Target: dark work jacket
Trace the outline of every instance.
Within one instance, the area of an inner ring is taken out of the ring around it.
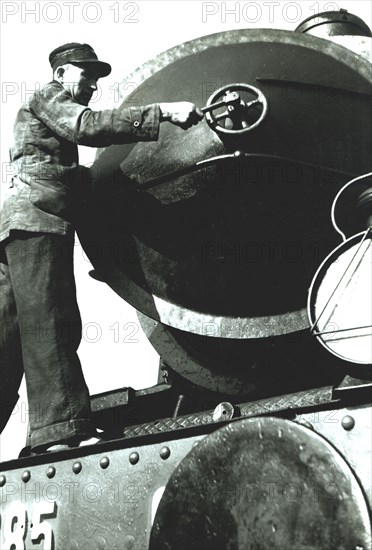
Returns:
[[[76,102],[60,83],[53,81],[40,90],[34,93],[18,112],[14,128],[14,140],[10,151],[11,161],[15,167],[16,173],[7,192],[2,211],[0,241],[5,240],[13,229],[35,232],[47,232],[66,234],[73,229],[71,222],[71,211],[79,186],[88,179],[88,170],[78,164],[78,144],[95,147],[104,147],[109,145],[154,140],[158,139],[160,110],[157,104],[140,107],[121,107],[111,110],[94,111]]]

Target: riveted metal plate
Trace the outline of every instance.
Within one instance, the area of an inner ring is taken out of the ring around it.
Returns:
[[[0,546],[2,550],[14,548],[60,550],[96,549],[103,550],[129,549],[140,550],[147,549],[152,519],[161,495],[172,472],[184,456],[203,436],[199,435],[176,441],[170,441],[112,449],[107,444],[87,448],[87,456],[69,452],[55,453],[32,458],[29,462],[35,464],[35,459],[41,463],[27,467],[32,476],[26,484],[22,479],[25,467],[7,470],[5,483],[0,489],[1,514],[0,523]],[[130,457],[138,453],[138,461],[131,465]],[[52,467],[56,470],[52,480],[48,475]],[[169,450],[169,456],[164,460],[164,446]],[[78,462],[82,468],[75,472],[73,468]],[[109,463],[106,468],[102,467],[102,460]],[[101,453],[96,447],[102,447]]]
[[[313,429],[329,441],[344,456],[356,475],[364,489],[371,510],[372,508],[372,437],[371,433],[372,425],[372,409],[370,405],[352,407],[329,410],[315,410],[310,413],[299,415],[295,418],[301,422],[305,421],[309,423]]]
[[[364,519],[367,505],[363,495],[364,491],[371,510],[371,440],[370,405],[335,409],[320,410],[319,406],[331,400],[328,389],[324,388],[311,395],[291,395],[270,404],[269,400],[237,406],[242,414],[259,415],[271,413],[286,415],[290,414],[309,428],[268,416],[250,419],[255,427],[259,421],[264,429],[254,431],[247,420],[233,419],[221,430],[221,423],[214,424],[211,415],[199,415],[205,422],[193,422],[193,418],[165,419],[157,424],[167,430],[145,429],[119,440],[67,452],[54,453],[17,460],[0,465],[0,477],[3,481],[0,491],[0,548],[10,549],[13,544],[26,549],[124,549],[143,550],[149,547],[150,530],[156,510],[171,476],[186,465],[199,447],[197,463],[207,481],[212,474],[213,484],[199,485],[195,500],[204,498],[214,506],[215,494],[210,492],[216,485],[226,499],[237,492],[232,481],[225,475],[242,467],[241,477],[237,475],[235,481],[246,492],[248,512],[258,506],[252,501],[263,486],[267,491],[282,490],[289,511],[293,499],[301,497],[297,504],[308,505],[310,496],[314,496],[314,506],[319,507],[325,519],[330,512],[335,532],[345,523],[353,534],[357,525],[361,535],[366,529]],[[219,471],[208,459],[212,448],[222,467]],[[353,417],[353,428],[345,431],[343,417]],[[287,549],[291,546],[257,546],[251,548]],[[25,470],[31,474],[26,484],[22,478]],[[81,463],[81,470],[74,474],[73,465]],[[281,425],[274,436],[268,428]],[[301,466],[307,474],[306,483],[301,476]],[[316,547],[343,549],[343,545]],[[297,517],[290,529],[300,532],[296,526]],[[359,546],[365,550],[370,547],[358,543],[353,550]],[[229,433],[240,435],[235,442]],[[195,548],[214,548],[196,544]],[[316,528],[320,533],[322,527],[321,521]],[[266,516],[274,511],[269,506]],[[190,538],[188,533],[186,539],[189,548]],[[135,454],[138,460],[130,462]],[[346,512],[341,518],[340,510]],[[286,515],[284,508],[280,513]]]

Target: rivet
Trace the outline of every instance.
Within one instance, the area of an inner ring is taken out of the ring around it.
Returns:
[[[31,476],[31,475],[30,471],[26,470],[27,471],[24,471],[21,477],[22,477],[22,481],[26,483],[30,480]]]
[[[76,474],[80,473],[82,469],[82,465],[81,462],[75,462],[72,467],[73,472]]]
[[[5,485],[6,481],[6,477],[3,475],[1,475],[0,478],[0,487],[3,487]]]
[[[129,461],[132,465],[136,464],[139,460],[139,456],[138,452],[132,452],[129,457]]]
[[[341,423],[342,426],[345,430],[349,431],[353,429],[355,425],[355,421],[353,417],[349,415],[347,415],[342,418]]]
[[[100,463],[100,465],[102,469],[106,469],[109,465],[110,464],[110,460],[109,458],[105,456],[106,457],[101,458]]]
[[[56,472],[56,471],[55,467],[52,466],[48,467],[48,468],[46,472],[46,476],[49,478],[53,478],[55,476]]]
[[[161,458],[164,460],[168,459],[171,453],[170,448],[166,446],[165,446],[161,448],[160,453],[159,453]]]

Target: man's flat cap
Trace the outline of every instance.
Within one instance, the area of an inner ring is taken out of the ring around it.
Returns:
[[[54,71],[59,66],[69,63],[81,65],[80,64],[89,66],[101,77],[107,76],[111,71],[111,66],[107,62],[99,61],[96,54],[91,46],[87,44],[73,43],[68,43],[57,48],[52,51],[49,56],[49,61]]]

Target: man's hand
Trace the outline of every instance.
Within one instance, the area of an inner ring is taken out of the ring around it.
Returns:
[[[161,113],[160,121],[168,121],[175,125],[180,127],[185,130],[198,123],[204,116],[201,110],[192,103],[190,102],[175,102],[171,103],[160,103],[159,105]]]

